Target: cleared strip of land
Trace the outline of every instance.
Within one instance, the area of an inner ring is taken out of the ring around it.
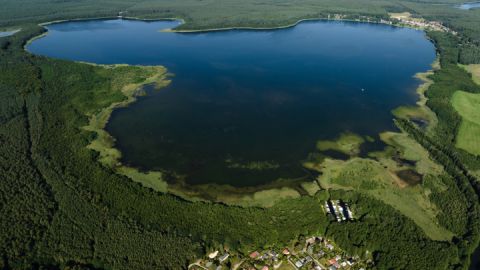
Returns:
[[[474,82],[480,85],[480,64],[474,64],[470,65],[461,65],[463,68],[472,74],[472,78]]]
[[[480,94],[469,93],[462,91],[456,91],[452,97],[452,105],[462,118],[462,122],[458,131],[456,142],[457,147],[475,155],[480,155]]]

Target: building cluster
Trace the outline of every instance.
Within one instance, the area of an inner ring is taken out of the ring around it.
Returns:
[[[339,222],[345,221],[352,220],[354,219],[353,214],[350,208],[347,203],[342,201],[343,200],[327,200],[324,205],[325,211],[328,215],[330,215]]]
[[[415,28],[428,29],[432,30],[439,31],[449,32],[450,30],[441,23],[436,21],[415,20],[410,19],[401,19],[400,21],[401,23]]]
[[[231,268],[229,263],[230,254],[227,251],[222,254],[217,250],[208,254],[206,259],[201,259],[194,263],[189,266],[189,269],[208,270],[216,270],[229,269]]]
[[[428,21],[422,18],[417,18],[411,17],[410,13],[403,13],[392,16],[392,20],[393,19],[395,24],[399,24],[404,26],[408,26],[414,28],[424,29],[436,31],[448,32],[453,34],[457,34],[456,32],[443,25],[441,22],[437,21]]]
[[[296,241],[294,245],[280,249],[256,250],[245,254],[239,254],[216,251],[209,253],[206,257],[190,265],[188,269],[205,270],[220,270],[225,269],[248,270],[272,270],[276,269],[307,270],[313,269],[318,270],[339,270],[343,269],[350,270],[361,270],[366,269],[368,263],[357,256],[350,256],[335,246],[335,244],[327,239],[319,236],[313,236],[309,238]]]
[[[322,270],[326,269],[330,270],[345,269],[365,269],[366,263],[357,256],[353,257],[346,254],[340,250],[337,249],[332,242],[325,238],[321,237],[312,237],[307,239],[306,240],[303,250],[288,258],[291,264],[293,264],[296,270],[305,269],[309,269]]]

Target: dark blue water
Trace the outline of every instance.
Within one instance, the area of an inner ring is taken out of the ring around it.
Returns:
[[[264,31],[248,31],[240,30],[190,34],[162,33],[157,30],[176,26],[179,22],[148,22],[125,20],[105,20],[61,23],[48,26],[49,34],[29,45],[27,49],[34,53],[59,58],[107,64],[122,63],[145,65],[164,65],[175,75],[171,86],[157,92],[153,91],[128,107],[115,110],[106,129],[117,139],[116,145],[123,153],[123,163],[147,170],[160,170],[172,175],[180,176],[190,184],[213,183],[247,186],[262,184],[281,178],[309,177],[301,164],[314,151],[317,140],[334,138],[345,131],[374,136],[380,132],[394,129],[390,111],[397,106],[416,103],[415,90],[419,82],[412,77],[415,73],[428,70],[435,57],[434,47],[420,31],[374,24],[320,21],[302,23],[293,28]]]
[[[466,3],[456,6],[460,9],[467,10],[480,8],[480,2],[468,2],[470,3]]]

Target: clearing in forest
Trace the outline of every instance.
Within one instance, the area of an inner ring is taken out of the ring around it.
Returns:
[[[462,121],[457,135],[456,142],[457,147],[475,155],[480,155],[480,137],[477,135],[480,134],[480,94],[469,93],[462,91],[456,91],[452,97],[452,105],[462,118]]]

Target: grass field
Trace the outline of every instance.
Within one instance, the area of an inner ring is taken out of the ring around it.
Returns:
[[[387,204],[392,206],[406,216],[412,219],[432,240],[450,240],[453,235],[453,233],[440,226],[437,219],[438,211],[435,205],[430,201],[429,197],[430,191],[424,188],[420,185],[410,186],[404,184],[402,180],[389,169],[384,168],[385,164],[369,159],[356,158],[346,161],[332,160],[328,159],[324,162],[322,170],[323,174],[318,180],[323,189],[333,189],[356,190],[380,200]]]
[[[406,134],[402,133],[390,132],[385,132],[380,134],[380,139],[390,146],[392,146],[395,148],[388,149],[382,152],[378,153],[372,153],[370,154],[385,163],[390,159],[396,154],[393,150],[399,151],[400,155],[399,157],[408,161],[414,161],[415,165],[413,169],[421,174],[427,174],[438,175],[443,172],[443,168],[431,160],[428,152],[423,148],[414,140]]]
[[[450,240],[454,234],[438,224],[437,218],[439,211],[429,198],[431,190],[422,186],[421,181],[414,183],[403,172],[408,172],[425,177],[439,175],[443,172],[443,168],[431,160],[427,151],[407,135],[403,133],[387,132],[380,134],[380,138],[388,145],[384,151],[370,153],[370,158],[353,157],[345,161],[327,158],[321,161],[310,161],[304,163],[305,167],[322,173],[318,178],[319,185],[324,189],[343,190],[353,190],[361,192],[380,200],[387,204],[392,206],[406,216],[412,219],[433,240]],[[322,142],[320,149],[333,149],[347,153],[355,153],[355,149],[359,149],[363,141],[356,135],[351,134],[340,136],[337,141]],[[446,189],[438,183],[440,190]]]
[[[469,65],[461,65],[461,67],[462,67],[473,75],[472,76],[473,81],[480,85],[480,64],[473,64]]]
[[[480,94],[475,94],[462,91],[456,91],[452,98],[452,104],[455,109],[462,117],[462,121],[456,139],[456,146],[474,155],[480,155]]]

